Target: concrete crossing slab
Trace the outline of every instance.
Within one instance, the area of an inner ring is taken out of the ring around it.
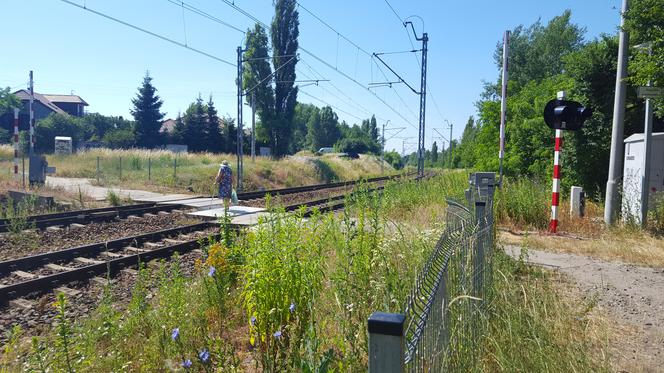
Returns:
[[[137,202],[152,202],[159,203],[173,201],[183,200],[195,198],[199,198],[196,196],[185,194],[164,194],[166,195],[153,196],[155,197],[135,198],[134,201]]]
[[[199,204],[203,202],[207,202],[209,204],[213,201],[218,200],[217,198],[213,198],[191,197],[191,198],[179,200],[168,201],[160,202],[160,204],[174,204],[181,205],[190,206],[189,204],[193,203],[195,204]],[[191,206],[194,207],[196,206]]]
[[[266,210],[262,208],[251,207],[245,206],[231,206],[228,210],[228,214],[232,217],[242,216],[240,215],[255,214]],[[214,218],[219,218],[224,216],[224,208],[223,207],[217,208],[203,210],[189,213],[189,215],[201,217]]]

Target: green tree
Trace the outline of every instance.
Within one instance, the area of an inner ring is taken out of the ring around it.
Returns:
[[[312,104],[296,103],[295,112],[293,122],[293,131],[292,140],[290,144],[290,153],[295,153],[301,149],[310,148],[307,142],[308,130],[308,125],[310,117],[316,113],[320,114],[320,109]]]
[[[629,63],[630,81],[636,85],[645,86],[650,79],[654,86],[663,87],[664,85],[664,0],[632,0],[626,16],[625,28],[630,34],[630,45],[634,46],[640,44],[649,43],[649,50],[634,50],[630,52],[631,59]],[[664,99],[657,99],[655,103],[657,114],[660,118],[664,118]]]
[[[338,115],[328,106],[324,106],[319,113],[315,112],[310,116],[307,128],[307,142],[312,151],[316,151],[323,147],[331,147],[338,141],[341,135],[338,125]]]
[[[271,77],[272,71],[270,64],[268,38],[266,31],[260,24],[256,23],[253,29],[248,29],[246,35],[244,59],[243,88],[246,93],[245,99],[247,103],[251,105],[251,99],[253,93],[257,114],[259,119],[257,127],[257,139],[263,142],[273,144],[273,135],[272,120],[274,116],[274,90]]]
[[[21,108],[21,103],[17,96],[10,92],[10,86],[0,90],[0,116],[7,113],[12,113],[13,108]]]
[[[279,156],[284,155],[289,147],[289,143],[292,132],[292,122],[297,98],[298,88],[295,84],[296,76],[295,69],[297,61],[296,55],[298,48],[299,24],[299,17],[296,0],[275,0],[275,12],[271,27],[271,33],[273,56],[275,102],[273,123],[271,121],[274,155]]]
[[[437,163],[438,159],[438,147],[436,142],[434,141],[432,145],[431,154],[431,161],[433,164]]]
[[[180,134],[183,138],[183,143],[187,145],[190,151],[202,151],[206,150],[206,129],[207,125],[206,116],[206,110],[201,97],[199,96],[187,109],[182,119],[184,125],[184,129]]]
[[[223,148],[224,137],[221,131],[220,120],[212,99],[210,94],[209,100],[205,108],[206,112],[205,131],[205,136],[206,150],[212,152],[220,152]]]
[[[67,136],[72,138],[73,146],[76,147],[79,143],[88,139],[93,133],[93,129],[85,124],[82,118],[77,117],[66,114],[52,113],[47,117],[37,122],[35,128],[36,153],[44,152],[49,153],[54,151],[54,140],[55,136]]]
[[[136,144],[140,147],[152,148],[162,143],[160,130],[161,126],[161,122],[165,115],[159,111],[163,103],[156,93],[156,89],[152,84],[152,78],[147,71],[142,84],[139,88],[136,98],[132,99],[132,103],[133,107],[130,111],[136,122],[136,126],[135,130],[136,136]]]

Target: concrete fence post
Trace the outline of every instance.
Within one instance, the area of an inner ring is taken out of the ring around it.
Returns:
[[[476,247],[473,256],[473,283],[474,295],[480,298],[484,299],[483,290],[484,262],[484,254],[485,246],[484,237],[481,231],[487,226],[486,217],[486,207],[487,203],[484,201],[475,201],[475,216],[478,232],[477,239],[475,242]]]
[[[151,181],[151,159],[149,156],[148,161],[148,181]]]
[[[119,178],[121,181],[122,177],[122,158],[120,155],[119,160]]]
[[[368,318],[369,346],[369,373],[400,373],[404,371],[405,348],[404,339],[404,332],[405,316],[401,314],[375,312]]]
[[[96,158],[96,175],[97,183],[99,186],[100,178],[100,158],[98,155]]]

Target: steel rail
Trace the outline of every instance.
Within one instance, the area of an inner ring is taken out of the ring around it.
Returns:
[[[243,200],[263,198],[267,195],[281,195],[328,189],[337,187],[352,186],[364,182],[370,183],[396,179],[402,177],[407,177],[413,175],[414,171],[410,173],[392,175],[373,178],[339,182],[322,184],[317,184],[305,186],[288,188],[277,189],[262,191],[246,192],[238,194],[238,199]]]
[[[113,220],[119,218],[125,218],[131,215],[139,215],[147,213],[155,213],[161,211],[170,211],[183,207],[176,204],[166,205],[158,205],[154,203],[146,203],[106,208],[70,211],[68,212],[37,215],[32,215],[25,218],[25,225],[29,228],[43,229],[50,226],[67,225],[74,223],[87,223]],[[8,232],[12,230],[13,219],[2,219],[0,222],[0,232]]]

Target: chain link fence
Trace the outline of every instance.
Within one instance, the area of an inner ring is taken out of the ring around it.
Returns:
[[[471,176],[471,189],[466,190],[467,203],[449,200],[446,215],[446,227],[429,258],[418,275],[408,298],[402,314],[391,314],[379,312],[372,314],[368,321],[369,337],[369,372],[438,372],[447,370],[460,371],[470,369],[477,358],[476,350],[486,327],[487,311],[487,299],[491,297],[492,271],[492,257],[494,246],[494,225],[492,207],[495,178],[493,174],[477,173]]]

